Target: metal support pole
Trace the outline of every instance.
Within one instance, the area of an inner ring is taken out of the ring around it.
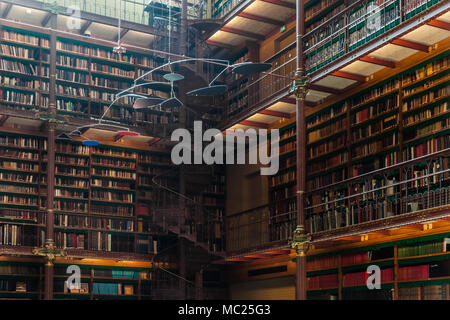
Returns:
[[[303,43],[304,25],[304,0],[296,0],[296,15],[297,19],[296,24],[297,31],[296,40],[297,66],[294,83],[292,90],[296,97],[296,124],[297,172],[297,227],[294,233],[292,246],[296,251],[296,300],[306,300],[306,253],[309,248],[309,238],[306,234],[305,225],[305,214],[304,210],[306,182],[306,142],[305,119],[305,99],[307,91],[306,87],[307,83],[304,73]]]
[[[50,120],[48,124],[47,159],[48,157],[47,168],[47,203],[46,238],[45,245],[47,246],[54,247],[54,215],[55,173],[55,123]],[[51,18],[50,53],[50,69],[49,92],[49,114],[56,115],[56,43],[57,15],[53,14]],[[45,300],[53,300],[53,263],[49,258],[45,268]]]

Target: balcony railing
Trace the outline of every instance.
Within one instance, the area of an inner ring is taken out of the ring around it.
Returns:
[[[241,213],[227,218],[227,253],[230,255],[241,251],[263,249],[261,248],[271,247],[280,242],[286,244],[296,226],[296,212],[290,212],[281,214],[274,216],[270,216],[268,205],[259,208]]]
[[[316,234],[323,231],[336,230],[366,222],[381,221],[394,217],[430,210],[438,211],[450,207],[450,148],[435,153],[386,168],[378,170],[314,191],[330,195],[327,201],[306,207],[306,228],[309,233]],[[291,212],[270,216],[268,205],[227,217],[227,255],[240,254],[261,249],[273,248],[279,246],[286,246],[296,226],[296,212]],[[401,171],[402,178],[389,183],[390,177],[399,176]],[[374,183],[374,179],[378,179],[379,185]],[[419,170],[423,170],[423,174],[419,174]],[[341,194],[339,190],[346,190]],[[357,185],[363,186],[358,189]]]

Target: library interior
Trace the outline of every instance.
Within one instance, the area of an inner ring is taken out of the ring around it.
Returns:
[[[449,94],[450,2],[441,0],[0,0],[0,300],[450,300],[450,117]],[[183,141],[182,159],[191,161],[173,161],[183,133],[195,136],[198,123],[205,133],[199,140]],[[239,146],[222,159],[218,150],[206,145],[226,140]],[[275,174],[262,175],[267,155],[278,164]],[[252,134],[259,138],[259,161],[252,161]],[[196,157],[200,147],[204,159]]]

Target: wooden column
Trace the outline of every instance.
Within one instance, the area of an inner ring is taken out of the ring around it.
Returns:
[[[54,244],[54,205],[55,183],[55,123],[50,120],[48,123],[47,159],[47,208],[46,231],[46,239],[45,244],[46,246]],[[50,69],[49,92],[49,114],[56,114],[56,43],[57,15],[53,14],[50,20],[51,27],[50,42]],[[53,279],[54,269],[52,261],[49,259],[45,266],[45,300],[53,300]]]
[[[296,142],[297,154],[296,153],[297,167],[296,175],[297,181],[297,236],[301,237],[305,235],[304,199],[306,186],[306,146],[305,113],[305,93],[306,85],[297,84],[296,91],[296,131],[297,138]],[[296,18],[297,16],[296,27],[297,32],[296,39],[297,67],[295,76],[296,82],[302,82],[304,78],[303,39],[304,29],[304,0],[296,0]],[[296,266],[296,300],[306,300],[306,257],[304,247],[301,248],[297,247]]]

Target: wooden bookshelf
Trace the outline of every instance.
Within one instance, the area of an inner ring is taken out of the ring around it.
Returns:
[[[446,291],[450,276],[448,266],[450,259],[448,249],[450,245],[447,237],[450,234],[446,233],[425,237],[399,241],[355,249],[350,249],[323,254],[308,256],[307,269],[308,285],[309,283],[308,294],[310,299],[316,299],[321,296],[334,295],[340,299],[351,299],[356,297],[350,293],[354,292],[372,299],[376,297],[371,295],[365,283],[367,278],[366,269],[368,265],[378,265],[382,271],[382,281],[381,290],[386,289],[384,295],[377,297],[383,299],[401,300],[406,299],[412,294],[406,288],[413,288],[419,295],[414,298],[447,300]],[[421,251],[420,256],[413,253]],[[397,254],[403,252],[401,257]]]
[[[152,69],[161,66],[164,62],[162,58],[131,51],[120,57],[112,52],[112,48],[100,45],[96,41],[88,39],[81,41],[68,37],[58,36],[56,45],[57,49],[56,63],[57,77],[56,94],[57,98],[56,105],[58,113],[75,118],[101,117],[116,94],[132,85],[135,78]],[[2,24],[0,28],[0,83],[4,85],[0,93],[0,103],[21,110],[46,110],[49,102],[49,71],[50,39],[48,34],[28,30],[11,22]],[[149,123],[165,124],[178,118],[177,112],[170,110],[154,110],[150,109],[145,112],[135,111],[132,107],[134,102],[133,98],[124,98],[108,111],[104,118],[127,123],[137,121]],[[137,89],[136,93],[167,97],[169,93],[142,88]],[[159,69],[145,80],[161,80],[163,74],[168,71]]]

